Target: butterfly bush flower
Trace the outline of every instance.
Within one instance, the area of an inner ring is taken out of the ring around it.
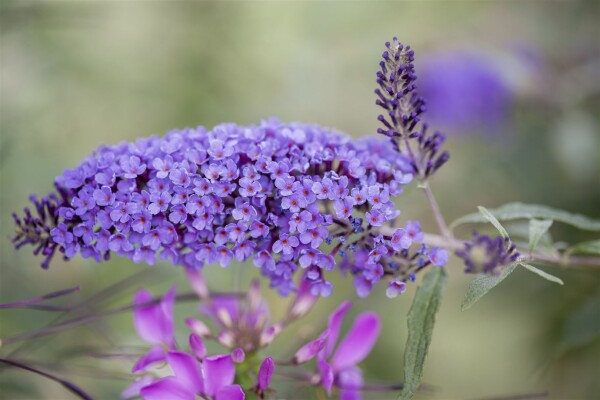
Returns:
[[[400,213],[393,201],[415,177],[423,181],[448,160],[448,154],[440,150],[444,137],[441,133],[427,134],[425,125],[420,125],[420,116],[425,109],[424,101],[416,92],[413,51],[394,40],[383,55],[378,78],[377,103],[387,111],[379,118],[385,128],[379,129],[388,139],[378,137],[354,140],[341,133],[315,125],[292,123],[287,124],[271,119],[252,126],[221,124],[209,130],[202,127],[171,131],[163,137],[140,138],[134,142],[100,147],[73,169],[69,169],[55,179],[56,194],[33,200],[38,216],[26,208],[24,217],[14,216],[17,227],[14,243],[18,247],[28,244],[36,246],[34,252],[45,257],[42,266],[46,269],[57,250],[68,260],[78,254],[101,262],[114,255],[152,264],[162,259],[194,270],[215,263],[225,268],[232,262],[251,261],[283,297],[297,290],[295,278],[302,269],[313,294],[329,295],[333,288],[326,274],[335,268],[352,275],[358,294],[363,296],[369,293],[374,284],[383,279],[389,282],[403,281],[429,264],[445,264],[444,250],[428,252],[418,222],[411,222],[389,237],[378,233],[383,226],[394,224]]]
[[[435,53],[423,58],[420,67],[420,88],[423,94],[427,98],[428,114],[432,120],[457,133],[478,130],[484,133],[497,133],[507,119],[513,95],[506,79],[498,68],[498,63],[480,52],[472,51],[460,51],[454,50]]]
[[[415,176],[424,179],[435,173],[449,158],[448,151],[441,151],[441,147],[445,140],[445,135],[439,132],[428,135],[428,125],[421,122],[421,114],[426,110],[425,99],[416,92],[416,75],[414,65],[414,53],[409,46],[404,47],[395,37],[391,42],[386,43],[387,50],[383,52],[377,77],[379,88],[375,90],[377,97],[376,104],[386,111],[377,118],[383,126],[377,132],[391,138],[393,144]]]
[[[503,267],[516,261],[520,254],[516,249],[516,246],[507,238],[497,237],[494,239],[486,235],[481,235],[474,231],[472,240],[464,243],[464,248],[455,252],[458,257],[462,258],[466,267],[464,272],[471,273],[482,273],[494,275],[499,275]]]

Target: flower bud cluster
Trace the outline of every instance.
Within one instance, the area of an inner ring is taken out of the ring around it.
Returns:
[[[385,43],[387,50],[383,52],[380,64],[380,69],[377,73],[377,83],[379,88],[374,91],[377,96],[376,104],[385,110],[385,114],[379,114],[378,119],[383,126],[378,129],[379,133],[391,138],[396,149],[411,166],[413,174],[421,179],[424,179],[436,172],[450,157],[447,151],[440,152],[441,146],[445,140],[445,135],[439,132],[434,132],[431,136],[427,132],[427,125],[422,123],[420,132],[414,132],[421,120],[421,114],[426,111],[426,101],[417,93],[416,76],[414,65],[414,53],[409,46],[404,47],[395,37],[392,42]],[[412,139],[416,139],[418,145],[412,149]]]
[[[509,238],[503,238],[499,236],[493,239],[486,235],[481,235],[474,231],[472,240],[464,243],[464,248],[455,252],[456,255],[464,260],[465,268],[465,273],[481,273],[497,275],[501,272],[503,267],[516,261],[520,254],[516,249],[516,246],[510,242]]]

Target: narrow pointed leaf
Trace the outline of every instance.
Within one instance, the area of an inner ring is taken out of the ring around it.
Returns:
[[[404,363],[405,375],[404,388],[398,398],[403,400],[410,399],[419,388],[425,361],[431,340],[436,314],[440,306],[443,288],[447,280],[447,274],[444,268],[433,267],[425,276],[421,285],[416,292],[411,308],[408,315],[408,336],[405,348],[405,358]]]
[[[538,244],[540,240],[553,224],[553,220],[542,220],[532,219],[529,223],[529,245],[528,250],[530,253],[535,249]]]
[[[572,247],[571,251],[572,253],[581,254],[596,255],[600,255],[600,240],[595,240],[593,241],[583,242]]]
[[[488,210],[500,221],[504,221],[522,219],[549,219],[571,225],[581,230],[596,231],[600,231],[600,220],[595,220],[580,214],[576,214],[541,205],[530,204],[526,204],[518,202],[513,202],[494,209]],[[452,228],[468,223],[484,223],[487,219],[478,213],[472,213],[464,216],[454,221],[450,226]]]
[[[461,307],[463,312],[471,307],[480,299],[492,289],[501,282],[515,269],[517,264],[509,264],[502,272],[499,276],[493,276],[482,274],[477,276],[469,285]]]
[[[549,281],[562,285],[564,285],[564,283],[561,279],[550,274],[542,270],[525,263],[520,263],[521,266],[536,274]]]
[[[485,208],[479,205],[478,209],[481,215],[496,228],[501,235],[502,237],[507,238],[509,237],[508,233],[498,220],[490,211]]]

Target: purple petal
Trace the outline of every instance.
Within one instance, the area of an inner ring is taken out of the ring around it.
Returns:
[[[205,345],[200,336],[199,336],[194,333],[192,333],[189,337],[189,343],[190,347],[194,353],[199,359],[203,359],[206,356],[207,352]]]
[[[134,298],[134,323],[139,336],[147,342],[155,344],[164,344],[169,346],[173,346],[173,308],[175,296],[175,287],[172,287],[163,298],[159,304],[154,304],[142,306],[137,306],[151,301],[153,297],[151,293],[144,289],[137,292]]]
[[[377,339],[380,331],[380,324],[379,317],[373,313],[364,313],[358,316],[350,330],[338,347],[332,359],[332,365],[334,370],[338,371],[355,365],[361,361],[369,354]]]
[[[167,360],[177,379],[180,382],[189,390],[193,390],[197,394],[204,392],[204,383],[202,377],[202,372],[200,366],[194,357],[187,353],[171,351],[167,356]]]
[[[148,386],[154,382],[154,378],[150,376],[144,376],[139,379],[135,380],[131,385],[121,392],[121,399],[128,399],[140,396],[140,392],[142,388]]]
[[[306,362],[314,358],[325,346],[327,340],[330,335],[329,329],[326,329],[320,337],[306,344],[299,349],[294,356],[293,361],[296,364],[301,364]]]
[[[361,400],[362,398],[360,390],[363,385],[363,380],[362,373],[360,369],[356,367],[352,367],[339,372],[338,375],[338,384],[340,387],[340,391],[339,400]]]
[[[240,385],[230,385],[221,388],[215,395],[215,400],[245,400],[245,395]]]
[[[324,360],[320,360],[318,363],[318,367],[321,377],[321,384],[326,390],[329,396],[331,396],[331,389],[333,384],[334,378],[334,374],[333,369],[330,364],[329,364]]]
[[[166,399],[173,400],[195,400],[195,394],[186,388],[174,377],[166,377],[155,382],[141,389],[140,393],[142,398],[145,400],[162,400]]]
[[[257,386],[258,390],[263,390],[261,391],[267,390],[271,380],[274,370],[274,363],[272,357],[266,357],[262,363],[259,370],[258,375],[258,381]]]
[[[345,315],[348,310],[351,306],[351,302],[345,300],[330,316],[328,322],[328,328],[330,332],[328,340],[325,349],[325,356],[328,357],[332,353],[338,338],[341,327],[342,322]]]
[[[157,362],[166,361],[166,354],[164,350],[161,346],[155,346],[145,355],[137,361],[132,370],[132,373],[137,373],[144,370],[150,365]]]
[[[204,360],[205,376],[205,393],[213,397],[220,389],[233,383],[235,375],[235,367],[232,359],[230,355],[218,355],[216,356],[209,357]]]

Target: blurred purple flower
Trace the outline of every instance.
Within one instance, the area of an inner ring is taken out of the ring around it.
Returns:
[[[507,118],[512,94],[498,66],[488,57],[480,52],[474,51],[444,51],[421,58],[420,69],[420,86],[421,93],[427,100],[428,115],[434,123],[438,124],[454,133],[474,132],[495,133],[503,124]]]

